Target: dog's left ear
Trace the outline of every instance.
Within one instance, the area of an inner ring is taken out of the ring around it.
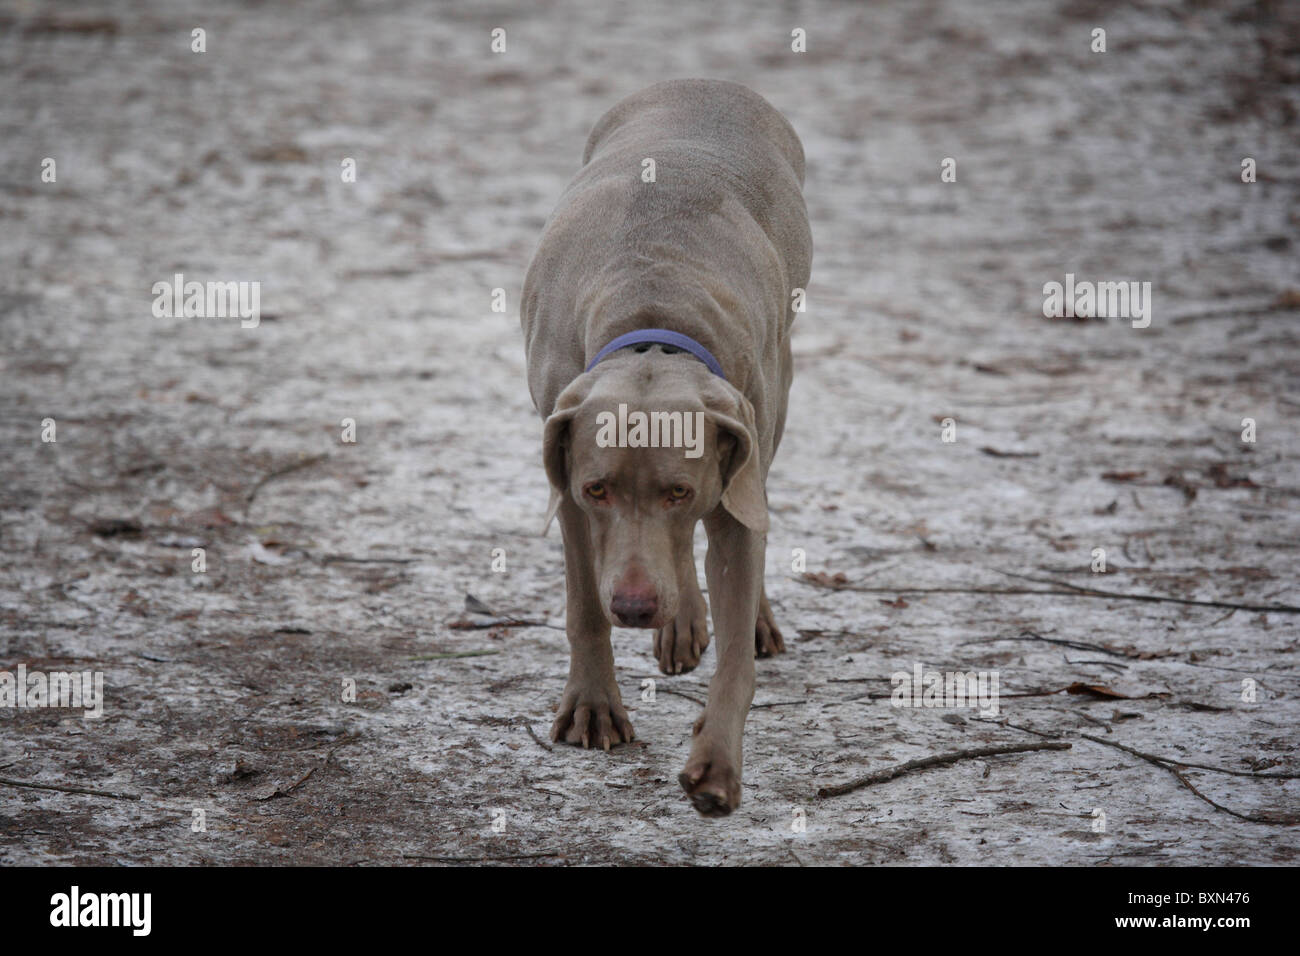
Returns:
[[[769,526],[768,513],[753,406],[735,387],[720,379],[714,379],[714,385],[705,396],[707,414],[716,427],[723,489],[721,504],[735,519],[756,533],[766,533]]]
[[[543,438],[543,463],[551,487],[548,507],[542,534],[546,534],[560,506],[564,495],[568,493],[569,451],[570,424],[590,390],[591,382],[588,375],[583,374],[573,381],[558,397],[551,415],[545,420]]]

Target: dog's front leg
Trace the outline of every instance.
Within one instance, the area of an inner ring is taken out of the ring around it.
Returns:
[[[707,816],[727,815],[740,804],[744,724],[753,698],[755,683],[755,625],[763,582],[765,536],[742,525],[723,508],[718,508],[704,520],[709,542],[706,569],[717,649],[717,668],[710,685],[707,705],[695,724],[690,757],[678,779],[697,810]]]
[[[615,744],[634,740],[634,733],[617,685],[610,637],[611,625],[601,608],[586,517],[576,503],[566,494],[559,509],[566,570],[566,629],[571,651],[569,676],[551,731],[551,739],[588,747],[593,743],[607,750]]]
[[[689,549],[679,558],[677,566],[678,609],[674,619],[654,633],[653,652],[663,673],[673,675],[691,671],[699,664],[700,658],[710,641],[707,620],[708,606],[700,590],[693,553]]]

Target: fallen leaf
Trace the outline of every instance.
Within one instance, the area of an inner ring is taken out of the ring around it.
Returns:
[[[838,572],[832,576],[824,572],[805,572],[804,579],[815,585],[828,588],[839,589],[848,586],[848,579],[842,572]]]
[[[228,526],[236,523],[217,507],[213,507],[190,512],[183,517],[182,522],[186,525],[192,525],[204,528],[216,528]]]
[[[1216,463],[1207,469],[1206,474],[1214,483],[1217,488],[1242,487],[1257,488],[1260,487],[1247,476],[1232,476],[1228,474],[1228,465],[1224,463]]]

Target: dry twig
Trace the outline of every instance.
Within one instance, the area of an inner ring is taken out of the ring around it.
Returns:
[[[81,794],[121,800],[137,801],[141,799],[140,795],[119,793],[72,786],[42,784],[26,781],[7,778],[0,778],[0,784],[17,787],[53,791],[74,794]]]
[[[548,752],[553,752],[553,747],[537,736],[529,723],[521,719],[520,723],[526,730],[530,737],[541,747]]]
[[[255,483],[246,496],[244,504],[244,513],[246,517],[256,496],[265,485],[275,479],[299,470],[313,466],[327,459],[328,455],[320,454],[293,463],[274,470],[265,475]]]
[[[517,860],[551,858],[556,858],[562,855],[557,852],[541,852],[522,854],[471,856],[449,856],[404,854],[402,859],[453,863],[464,862],[508,861]]]
[[[1039,595],[1117,600],[1130,600],[1154,603],[1165,603],[1242,610],[1267,613],[1300,613],[1300,607],[1285,605],[1253,605],[1221,601],[1210,601],[1144,594],[1131,594],[1093,589],[1048,579],[1035,578],[1003,571],[998,572],[1012,577],[1054,586],[1053,590],[1020,588],[966,587],[863,586],[844,583],[827,584],[807,576],[791,578],[796,582],[825,589],[898,595],[936,593],[1000,595]]]
[[[277,787],[270,793],[257,799],[262,801],[281,796],[286,796],[303,784],[319,769],[325,768],[337,750],[360,739],[361,734],[355,733],[342,739],[331,748],[320,763],[312,766],[309,770],[298,779],[287,787]]]
[[[848,783],[819,788],[816,796],[823,798],[845,794],[869,785],[885,782],[912,771],[951,764],[966,759],[1050,750],[1057,751],[1070,749],[1072,745],[1066,742],[1044,742],[1035,744],[1005,745],[968,749],[911,760],[893,767],[871,773]]]
[[[1253,777],[1264,777],[1278,779],[1300,779],[1300,774],[1284,772],[1277,773],[1234,771],[1229,769],[1180,762],[1143,752],[1119,743],[1083,734],[1084,739],[1122,750],[1174,775],[1179,782],[1197,797],[1214,808],[1245,821],[1271,825],[1300,825],[1300,816],[1282,815],[1261,816],[1242,813],[1218,803],[1201,792],[1179,771],[1178,767],[1202,769],[1228,774]]]

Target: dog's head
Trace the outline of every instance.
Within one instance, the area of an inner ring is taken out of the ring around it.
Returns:
[[[578,377],[560,395],[544,429],[543,456],[552,491],[547,526],[566,495],[585,513],[601,606],[614,625],[659,629],[675,616],[678,604],[677,567],[692,548],[695,522],[720,506],[751,530],[767,531],[767,513],[753,407],[739,391],[689,356],[652,352],[617,354],[593,370]]]

